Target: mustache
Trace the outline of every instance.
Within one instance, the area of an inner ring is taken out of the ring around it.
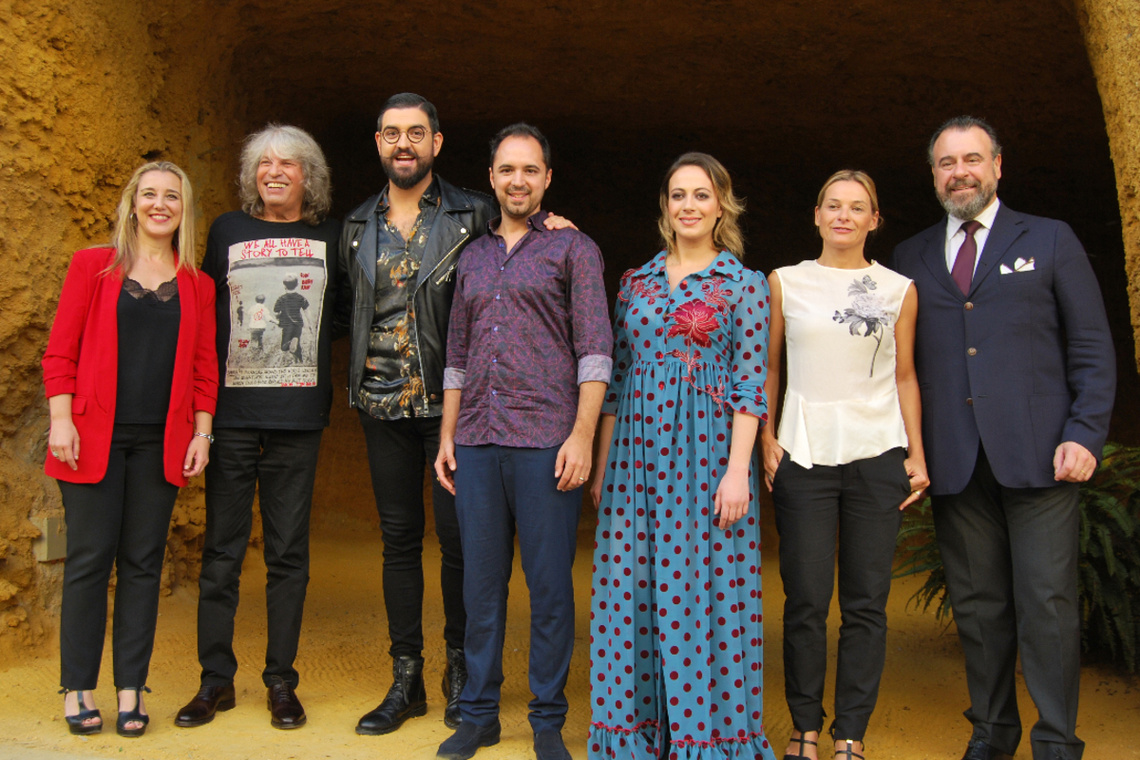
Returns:
[[[980,187],[980,182],[976,180],[966,179],[961,180],[957,180],[950,183],[947,187],[951,190]]]

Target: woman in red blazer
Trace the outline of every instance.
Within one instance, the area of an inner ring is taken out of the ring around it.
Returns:
[[[87,734],[102,730],[102,720],[91,695],[98,679],[106,623],[107,589],[112,565],[118,569],[113,637],[115,683],[119,693],[118,734],[141,737],[149,720],[141,700],[153,647],[161,573],[169,522],[178,488],[203,470],[208,458],[217,385],[213,281],[194,267],[193,190],[184,172],[170,162],[151,162],[136,170],[122,193],[112,246],[80,250],[71,261],[42,365],[51,418],[46,473],[59,481],[69,533],[61,615],[61,683],[65,696],[65,717],[72,733]]]

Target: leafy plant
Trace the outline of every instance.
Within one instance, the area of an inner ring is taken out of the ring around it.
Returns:
[[[947,593],[945,574],[938,545],[935,539],[931,500],[928,498],[905,513],[903,523],[897,538],[896,559],[893,577],[898,578],[926,572],[928,576],[924,585],[917,590],[908,601],[926,613],[933,604],[937,603],[934,612],[936,617],[948,625],[953,618],[952,608]]]
[[[1103,450],[1101,465],[1094,477],[1080,487],[1079,582],[1082,648],[1087,653],[1124,664],[1130,672],[1136,672],[1137,656],[1140,651],[1140,627],[1136,618],[1140,613],[1140,448],[1109,443]],[[898,538],[897,560],[894,578],[928,572],[926,582],[908,601],[926,612],[933,604],[936,617],[949,625],[953,612],[947,595],[945,576],[934,533],[930,500],[907,513]]]

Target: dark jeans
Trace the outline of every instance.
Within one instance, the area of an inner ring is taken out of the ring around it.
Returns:
[[[388,620],[391,656],[421,657],[424,646],[422,620],[424,581],[422,557],[425,528],[424,486],[423,482],[425,467],[433,467],[439,447],[440,418],[416,418],[387,421],[376,420],[361,410],[360,417],[366,441],[373,488],[383,539],[383,591]],[[463,649],[466,618],[463,602],[463,558],[453,496],[439,485],[432,477],[432,500],[435,528],[442,554],[440,573],[445,620],[444,639],[449,647]]]
[[[279,679],[297,687],[299,676],[294,667],[309,576],[309,525],[321,430],[305,431],[217,428],[206,472],[206,523],[198,611],[198,648],[202,685],[232,684],[238,665],[233,649],[234,619],[238,605],[241,569],[252,528],[252,503],[257,488],[264,535],[264,557],[267,568],[267,646],[263,681],[267,686]]]
[[[61,617],[61,686],[76,690],[89,690],[97,687],[106,624],[108,583],[112,566],[117,568],[113,631],[114,681],[117,688],[136,688],[146,684],[154,642],[162,567],[170,519],[178,488],[165,480],[163,463],[164,425],[114,425],[107,472],[99,483],[81,484],[59,481],[67,528],[67,556],[64,572]]]
[[[574,605],[572,565],[576,550],[577,527],[582,508],[582,489],[560,492],[553,474],[558,448],[530,449],[493,446],[456,446],[456,499],[465,556],[477,559],[468,565],[463,586],[468,619],[465,650],[468,679],[459,703],[464,720],[485,727],[497,721],[503,677],[502,662],[509,582],[513,564],[514,537],[517,530],[522,566],[529,591],[531,612],[528,681],[534,697],[529,704],[532,730],[562,729],[568,705],[564,691],[574,643]]]
[[[839,605],[841,613],[833,729],[835,739],[862,740],[875,705],[885,660],[887,627],[886,608],[890,588],[892,563],[902,515],[898,507],[910,493],[909,480],[904,467],[905,451],[899,447],[875,457],[837,466],[800,467],[785,454],[772,485],[779,541],[780,571],[785,586],[784,637],[785,693],[795,729],[805,731],[821,730],[825,713],[822,704],[827,662],[826,623],[834,586],[838,534]]]
[[[1081,758],[1085,744],[1075,735],[1080,673],[1080,627],[1078,589],[1079,526],[1078,485],[1064,482],[1049,488],[1006,489],[995,479],[983,450],[979,452],[974,474],[961,494],[933,497],[933,517],[955,621],[965,658],[970,707],[965,716],[973,723],[974,735],[1006,753],[1013,754],[1021,738],[1021,721],[1016,700],[1015,673],[1019,649],[1026,686],[1038,709],[1039,717],[1031,732],[1033,758]]]

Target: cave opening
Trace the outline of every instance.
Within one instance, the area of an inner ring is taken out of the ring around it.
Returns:
[[[553,146],[553,180],[545,206],[574,220],[603,249],[611,298],[621,273],[656,253],[657,192],[665,167],[684,150],[704,150],[720,158],[731,171],[739,194],[745,197],[746,264],[764,271],[819,254],[811,215],[820,183],[837,168],[862,168],[876,180],[886,224],[869,247],[870,255],[884,260],[896,243],[935,222],[942,213],[933,195],[925,153],[930,132],[947,117],[968,112],[993,122],[1005,144],[1001,199],[1017,210],[1069,221],[1092,257],[1113,322],[1121,368],[1121,400],[1136,386],[1115,181],[1096,84],[1073,11],[1061,2],[1019,7],[973,2],[933,5],[898,2],[836,9],[798,3],[769,7],[737,0],[706,3],[698,10],[664,9],[650,2],[547,4],[538,12],[510,0],[461,9],[392,7],[383,14],[330,1],[305,16],[248,6],[244,38],[233,43],[230,96],[241,100],[241,123],[231,127],[234,140],[272,120],[307,128],[325,148],[333,170],[334,216],[343,216],[384,183],[373,140],[378,107],[392,93],[409,90],[426,96],[438,107],[445,141],[435,171],[455,184],[487,192],[487,141],[500,127],[522,119],[544,129]],[[339,390],[322,458],[317,500],[374,520],[358,425]],[[1115,437],[1134,438],[1130,403],[1118,403]],[[344,377],[345,349],[334,352],[334,378]]]
[[[541,128],[552,142],[554,175],[545,206],[572,219],[603,251],[611,300],[621,273],[656,253],[657,190],[666,167],[682,151],[704,150],[724,161],[745,201],[746,264],[765,272],[819,253],[811,212],[819,186],[837,168],[863,168],[877,182],[885,225],[867,249],[876,259],[941,217],[924,152],[931,130],[950,116],[969,112],[993,122],[1005,145],[1000,198],[1018,211],[1066,220],[1084,243],[1102,286],[1117,346],[1119,387],[1112,439],[1140,443],[1140,394],[1128,297],[1121,215],[1103,103],[1079,20],[1084,4],[1061,0],[1021,3],[860,0],[839,6],[798,0],[776,4],[714,0],[698,5],[652,1],[557,0],[422,4],[320,0],[302,4],[264,0],[195,0],[155,9],[109,0],[84,0],[55,8],[17,0],[10,26],[14,43],[0,48],[15,73],[0,134],[10,192],[5,205],[10,274],[0,285],[0,338],[10,355],[0,422],[6,436],[0,488],[10,503],[26,505],[0,520],[10,546],[2,573],[15,587],[0,618],[34,629],[7,609],[57,610],[59,566],[36,563],[28,519],[61,514],[57,488],[41,474],[47,425],[39,363],[70,251],[105,241],[119,190],[135,165],[155,156],[186,167],[198,191],[201,231],[221,213],[238,207],[235,181],[242,138],[271,121],[301,125],[321,142],[333,167],[334,217],[341,218],[384,183],[373,139],[378,108],[393,92],[418,91],[438,106],[445,140],[435,171],[456,185],[487,191],[488,139],[505,124],[523,119]],[[344,393],[346,345],[335,345],[333,421],[324,438],[314,509],[315,525],[377,523],[360,427]],[[200,486],[185,491],[170,543],[173,586],[194,582],[204,519]]]

